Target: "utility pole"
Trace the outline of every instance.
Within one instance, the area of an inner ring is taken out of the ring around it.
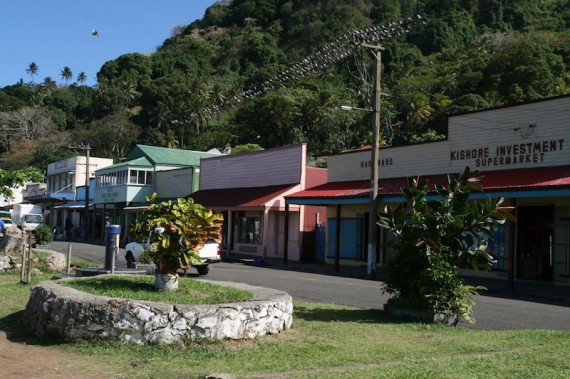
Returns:
[[[375,73],[374,80],[373,107],[374,116],[373,121],[373,138],[371,152],[371,165],[370,188],[369,211],[368,240],[367,271],[367,276],[372,276],[374,272],[376,264],[377,238],[377,222],[378,206],[377,199],[378,195],[379,155],[380,121],[381,81],[381,51],[385,49],[379,45],[371,45],[363,43],[359,45],[373,50]]]
[[[85,168],[85,193],[84,216],[84,220],[83,224],[84,232],[84,239],[87,239],[89,228],[90,215],[89,210],[89,193],[90,171],[90,163],[89,161],[91,148],[89,144],[85,145],[82,143],[78,145],[69,146],[69,148],[76,149],[84,150],[86,155]]]

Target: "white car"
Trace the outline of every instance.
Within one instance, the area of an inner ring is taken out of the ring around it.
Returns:
[[[5,217],[1,217],[0,219],[4,222],[6,230],[11,228],[14,224],[12,220],[9,218]]]
[[[209,271],[209,264],[214,263],[221,262],[220,247],[219,243],[218,243],[213,240],[207,240],[203,246],[198,248],[201,263],[197,264],[192,264],[191,266],[196,268],[199,275],[207,275]],[[128,268],[135,268],[135,263],[138,261],[141,254],[148,246],[148,242],[144,243],[134,242],[130,242],[125,247],[125,256]],[[180,267],[186,271],[189,267]]]

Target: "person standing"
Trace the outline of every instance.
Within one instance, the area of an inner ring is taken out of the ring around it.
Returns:
[[[69,241],[72,239],[72,233],[73,225],[70,219],[68,217],[65,222],[65,227],[64,225],[65,233],[65,238],[68,242]]]

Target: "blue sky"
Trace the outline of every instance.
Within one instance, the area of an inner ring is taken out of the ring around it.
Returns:
[[[173,29],[179,25],[187,25],[198,19],[202,19],[205,11],[216,0],[53,0],[1,0],[0,5],[0,87],[15,84],[22,78],[26,83],[33,79],[25,72],[31,62],[35,62],[39,68],[38,75],[34,77],[34,83],[42,82],[45,77],[49,76],[58,83],[65,83],[59,74],[66,65],[73,71],[73,82],[82,70],[88,77],[88,85],[96,85],[96,74],[104,63],[127,53],[152,53],[170,36]],[[95,28],[100,36],[93,36],[91,31]]]

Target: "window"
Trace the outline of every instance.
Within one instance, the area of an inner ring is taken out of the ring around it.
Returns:
[[[96,184],[97,188],[104,187],[127,184],[127,178],[128,174],[127,170],[123,170],[96,176]],[[134,169],[135,175],[135,179],[134,183],[136,183],[137,175]]]
[[[246,214],[242,212],[239,212],[236,217],[237,233],[236,239],[238,243],[262,244],[262,223],[261,212],[250,212]]]
[[[152,171],[146,170],[129,170],[129,184],[150,185],[153,183],[153,175]]]

